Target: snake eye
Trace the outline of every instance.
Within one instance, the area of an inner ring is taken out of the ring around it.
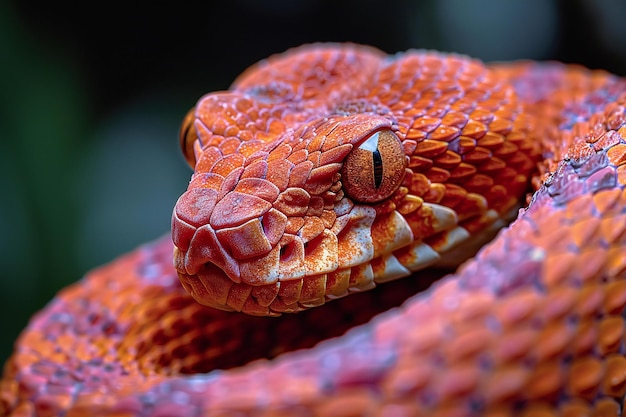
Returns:
[[[195,106],[189,111],[188,111],[183,120],[179,133],[179,142],[183,155],[188,163],[193,169],[195,166],[196,160],[194,150],[194,143],[197,138],[198,137],[194,126],[195,116]]]
[[[380,130],[368,137],[359,147],[352,150],[345,159],[341,173],[344,190],[354,200],[366,203],[375,203],[385,199],[395,192],[402,182],[407,164],[406,158],[399,138],[390,130]]]

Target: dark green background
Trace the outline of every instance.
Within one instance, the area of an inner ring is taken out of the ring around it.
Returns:
[[[225,88],[240,71],[260,58],[302,43],[316,41],[350,41],[372,44],[390,53],[414,47],[462,52],[488,60],[535,59],[557,59],[626,74],[626,3],[621,0],[609,1],[490,0],[400,1],[232,0],[199,6],[189,2],[111,5],[106,7],[88,1],[78,6],[55,2],[31,1],[3,1],[0,8],[0,361],[7,357],[17,335],[32,314],[50,300],[59,289],[78,279],[85,271],[168,231],[173,202],[185,190],[190,173],[179,154],[177,140],[178,122],[202,93]]]

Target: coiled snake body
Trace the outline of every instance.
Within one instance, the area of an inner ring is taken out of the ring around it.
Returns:
[[[302,47],[258,63],[238,78],[231,90],[204,96],[182,124],[181,141],[186,158],[195,169],[188,189],[178,201],[172,217],[172,233],[88,274],[84,279],[60,292],[32,321],[20,337],[0,384],[0,412],[13,415],[218,416],[234,415],[449,416],[589,416],[621,415],[626,387],[625,329],[626,287],[626,166],[625,81],[608,73],[555,63],[512,63],[489,67],[465,57],[418,50],[387,57],[375,49],[353,45],[322,44]],[[433,279],[423,268],[454,259],[459,263],[472,253],[469,242],[496,229],[516,208],[531,183],[537,190],[514,222],[460,269],[425,289]],[[412,275],[351,297],[344,296]]]

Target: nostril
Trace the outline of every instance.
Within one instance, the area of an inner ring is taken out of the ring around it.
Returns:
[[[219,240],[215,231],[208,225],[198,228],[191,241],[188,250],[185,254],[184,261],[184,268],[186,273],[190,275],[194,275],[209,262],[219,267],[227,276],[235,282],[240,282],[240,274],[238,262],[224,247]]]
[[[278,267],[279,265],[279,275],[281,280],[298,279],[304,277],[305,273],[304,260],[304,246],[302,241],[298,236],[290,235],[286,235],[281,239],[280,246]]]
[[[287,262],[292,255],[293,255],[294,249],[294,245],[293,241],[285,245],[281,246],[279,255],[280,257],[280,261],[283,262]]]

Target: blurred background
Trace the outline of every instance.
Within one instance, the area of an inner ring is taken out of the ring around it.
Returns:
[[[180,119],[203,93],[223,89],[245,68],[259,59],[299,44],[316,41],[350,41],[374,45],[390,53],[417,47],[465,53],[487,60],[548,59],[575,62],[626,76],[626,2],[619,0],[459,0],[424,1],[324,0],[231,0],[197,5],[192,2],[153,2],[149,6],[127,3],[117,7],[84,2],[77,5],[29,0],[0,2],[0,361],[6,359],[20,330],[26,325],[29,317],[48,302],[58,290],[80,278],[86,271],[168,231],[173,204],[186,187],[191,172],[179,154],[177,138]]]

